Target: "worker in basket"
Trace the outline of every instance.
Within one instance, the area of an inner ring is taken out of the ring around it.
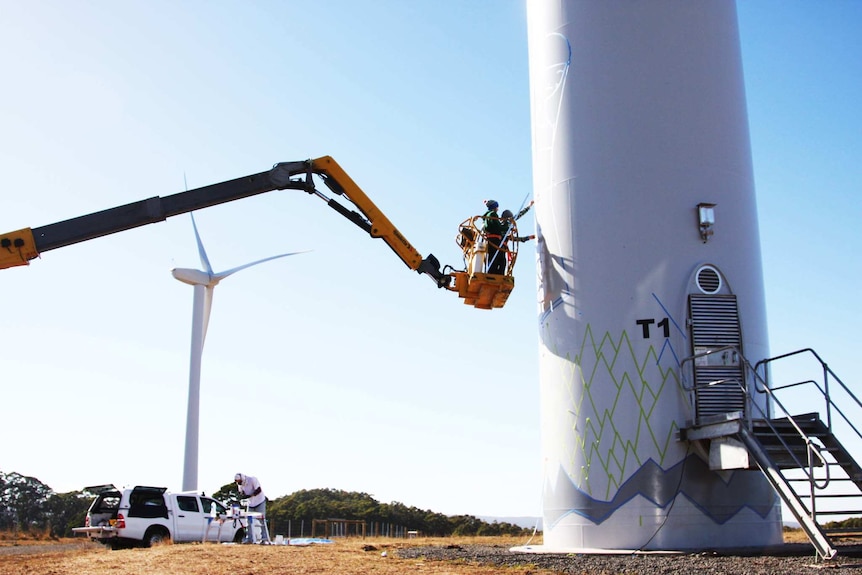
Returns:
[[[483,216],[483,231],[487,246],[487,273],[504,275],[506,266],[506,259],[504,255],[499,254],[504,243],[503,238],[507,231],[507,226],[501,219],[498,214],[499,203],[494,200],[486,200],[485,203],[487,210]]]

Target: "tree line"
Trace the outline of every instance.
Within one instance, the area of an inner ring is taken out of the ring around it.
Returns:
[[[419,531],[425,536],[469,536],[528,535],[531,530],[505,522],[489,523],[470,515],[449,516],[396,502],[380,503],[367,493],[328,489],[301,490],[267,502],[267,518],[277,526],[287,525],[289,521],[296,525],[303,521],[310,525],[313,519],[361,520],[369,524],[374,523],[398,525],[406,529]],[[223,486],[213,495],[215,499],[232,503],[238,501],[238,492],[235,482]]]
[[[0,472],[0,531],[22,531],[47,533],[50,537],[69,537],[73,535],[72,528],[83,526],[87,511],[94,497],[78,491],[56,494],[51,488],[35,478],[22,475],[16,472],[6,473]]]
[[[410,530],[416,530],[427,536],[465,536],[528,535],[530,530],[505,522],[490,523],[469,515],[448,516],[395,502],[382,504],[368,494],[332,489],[300,490],[267,502],[267,519],[279,527],[292,522],[296,525],[303,521],[310,525],[313,520],[330,519],[351,520],[398,525]],[[73,537],[72,528],[83,526],[87,511],[95,496],[81,491],[58,493],[34,477],[28,477],[15,472],[7,473],[0,471],[0,531],[16,530],[43,533],[53,537]],[[236,483],[228,483],[211,496],[228,504],[239,501]]]

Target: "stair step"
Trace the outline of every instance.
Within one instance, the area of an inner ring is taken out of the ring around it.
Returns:
[[[848,499],[857,498],[860,500],[860,504],[862,504],[862,493],[858,492],[854,493],[849,493],[845,492],[841,493],[828,493],[821,491],[819,491],[814,495],[818,498],[831,499],[841,498]],[[798,493],[799,497],[806,497],[810,498],[811,494],[807,491],[803,493]]]
[[[844,483],[851,482],[855,484],[856,482],[852,479],[848,477],[835,477],[830,479],[830,483]],[[803,482],[808,483],[810,480],[807,478],[785,478],[789,482]],[[821,481],[825,480],[825,478],[817,478],[817,481]]]
[[[793,433],[782,433],[776,434],[769,431],[763,431],[754,434],[761,443],[770,444],[778,444],[785,443],[789,445],[799,445],[804,447],[807,443],[807,440],[794,431]],[[830,437],[828,434],[821,436],[811,434],[807,435],[809,439],[817,439],[821,443],[814,443],[823,449],[829,449],[840,450],[839,447],[826,445],[826,440]]]
[[[809,413],[795,416],[794,415],[792,423],[788,418],[773,419],[768,422],[762,420],[753,422],[752,430],[757,435],[764,433],[775,435],[773,429],[779,433],[784,432],[790,434],[795,434],[798,438],[797,426],[809,436],[818,437],[829,435],[829,431],[821,421],[818,413]]]
[[[753,434],[760,438],[770,438],[779,436],[783,438],[794,438],[803,440],[799,432],[794,428],[775,428],[775,430],[773,430],[767,427],[763,428],[757,428],[753,429]],[[822,431],[818,429],[809,429],[801,426],[801,430],[806,436],[822,440],[829,437],[831,433]]]
[[[806,450],[801,452],[795,451],[789,453],[784,449],[768,449],[767,447],[766,451],[777,467],[784,469],[807,469],[809,466]],[[823,463],[818,459],[814,459],[813,466],[817,468],[823,467]],[[797,457],[795,460],[793,456]]]
[[[837,528],[833,529],[827,528],[823,528],[824,533],[825,533],[833,538],[842,538],[851,537],[855,538],[861,536],[862,536],[862,530],[858,529],[848,528]]]
[[[795,439],[802,440],[802,438],[796,430],[778,430],[774,431],[768,428],[754,430],[754,435],[759,438],[768,439],[780,437],[791,439]]]
[[[785,444],[789,447],[797,447],[801,449],[805,449],[809,443],[805,439],[797,434],[788,434],[776,435],[770,432],[766,433],[762,433],[754,434],[763,446],[777,445],[782,446]]]
[[[784,443],[777,437],[773,435],[771,436],[756,436],[764,449],[771,454],[778,454],[790,452],[797,456],[802,461],[807,461],[808,446],[804,439],[798,436],[793,437],[787,436],[783,436]],[[852,464],[853,460],[849,457],[838,447],[819,446],[815,444],[819,453],[827,453],[831,455],[835,464],[842,465]]]

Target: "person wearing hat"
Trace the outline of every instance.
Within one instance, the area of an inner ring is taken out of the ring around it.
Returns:
[[[487,210],[483,216],[484,222],[484,229],[483,229],[487,247],[487,258],[488,264],[487,273],[501,275],[505,273],[506,259],[504,255],[500,254],[498,256],[499,249],[503,242],[503,236],[506,232],[506,226],[499,217],[497,212],[499,205],[497,201],[493,200],[486,200],[485,203]]]
[[[532,205],[532,201],[529,206],[521,210],[516,217],[511,211],[507,209],[502,211],[500,215],[506,229],[504,242],[507,246],[506,251],[506,255],[507,263],[511,263],[513,259],[514,249],[514,244],[510,248],[509,244],[513,244],[517,242],[522,243],[535,239],[535,235],[521,236],[516,236],[512,233],[515,228],[515,221],[529,210]]]
[[[519,216],[513,216],[512,212],[508,209],[501,212],[501,218],[507,227],[507,231],[510,231],[510,227],[509,220],[517,220]],[[532,234],[527,236],[514,236],[510,235],[507,239],[512,242],[524,242],[529,241],[535,239],[535,235]],[[529,207],[522,211],[522,213],[526,211]]]
[[[266,497],[262,490],[260,483],[256,477],[245,475],[238,472],[235,476],[235,480],[240,499],[248,499],[248,511],[261,513],[261,542],[270,542],[267,526],[266,519]],[[251,529],[247,529],[243,543],[250,543],[254,542],[254,538]]]

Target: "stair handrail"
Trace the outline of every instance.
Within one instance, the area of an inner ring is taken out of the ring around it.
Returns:
[[[762,407],[749,396],[746,397],[747,401],[757,410],[762,417],[761,421],[768,427],[773,435],[780,443],[799,469],[805,474],[813,495],[814,489],[825,489],[831,481],[831,469],[821,449],[801,427],[796,420],[788,411],[768,386],[764,385],[762,391],[758,389],[758,383],[763,384],[759,375],[755,372],[747,358],[742,357],[747,369],[751,369],[755,379],[755,390],[769,396],[771,401],[766,402],[769,408],[774,403],[780,408],[785,418],[804,442],[806,447],[807,459],[804,465],[796,456],[793,449],[789,446],[782,435],[773,425],[771,414],[764,411]],[[825,475],[821,484],[813,471],[816,466],[813,456],[821,462]],[[750,430],[753,418],[746,414]]]
[[[807,481],[814,487],[822,489],[829,485],[831,477],[829,466],[819,447],[804,431],[787,409],[775,395],[766,382],[760,375],[757,370],[735,345],[725,345],[684,358],[680,363],[681,385],[685,391],[692,392],[701,387],[707,387],[720,383],[734,381],[742,391],[747,405],[756,409],[763,421],[782,445],[788,454],[807,477]],[[695,384],[687,386],[684,368],[685,364],[712,354],[731,350],[735,352],[743,367],[743,382],[733,379],[724,379],[710,382],[700,385]],[[796,456],[791,448],[771,422],[772,417],[770,413],[773,404],[778,406],[785,417],[805,443],[808,456],[808,461],[803,464]],[[766,402],[768,412],[763,410],[748,392],[747,378],[749,373],[754,380],[754,391],[768,395],[771,401]],[[821,486],[813,472],[812,454],[822,462],[826,476]],[[744,411],[743,417],[747,428],[752,429],[752,411],[750,407]]]
[[[683,358],[680,362],[681,386],[686,391],[693,391],[699,387],[706,387],[717,382],[710,382],[706,385],[698,386],[694,383],[690,388],[685,384],[686,379],[684,369],[685,364],[706,356],[725,351],[734,351],[743,360],[746,365],[750,365],[743,355],[739,351],[738,347],[733,345],[726,345],[715,348],[711,348],[707,351],[699,353]],[[742,389],[745,390],[744,384],[741,384]]]
[[[805,472],[808,478],[810,507],[809,512],[812,519],[817,521],[816,498],[817,489],[825,490],[829,485],[831,478],[831,471],[830,467],[826,462],[819,449],[815,444],[810,443],[806,445],[808,458],[808,467]],[[822,484],[818,483],[815,473],[815,464],[811,456],[815,448],[816,454],[823,464],[825,473],[825,477]]]
[[[768,379],[768,369],[770,364],[778,360],[802,354],[808,353],[812,355],[820,365],[823,373],[823,385],[816,381],[810,380],[774,387],[770,391],[776,391],[807,383],[813,383],[824,399],[826,411],[826,423],[828,431],[833,432],[833,412],[834,410],[861,440],[862,433],[834,400],[829,386],[830,378],[837,382],[841,390],[862,410],[862,403],[844,382],[837,376],[823,359],[812,348],[803,348],[798,350],[770,358],[761,360],[755,364],[754,369],[756,380],[764,382],[764,389],[770,389],[765,383]],[[775,393],[771,393],[771,397],[775,397]],[[763,376],[759,375],[762,368]]]
[[[800,426],[803,417],[794,417],[776,394],[790,388],[813,385],[824,399],[826,417],[826,432],[834,437],[836,422],[843,428],[845,424],[861,439],[862,433],[845,410],[853,411],[853,404],[862,411],[862,402],[834,372],[812,348],[806,348],[759,361],[753,366],[737,349],[739,365],[742,369],[742,381],[735,381],[744,394],[746,408],[743,417],[743,423],[747,426],[740,429],[740,436],[748,436],[753,426],[753,417],[763,417],[762,422],[778,440],[804,477],[810,491],[808,508],[803,504],[791,489],[798,506],[790,505],[790,499],[785,499],[794,514],[803,526],[808,525],[801,519],[807,515],[813,526],[804,529],[824,559],[832,557],[835,553],[818,522],[817,492],[828,488],[832,479],[832,465],[825,459],[829,449],[827,442],[822,445],[814,442],[817,432],[810,436]],[[811,354],[819,363],[822,373],[822,383],[814,380],[807,380],[773,387],[768,384],[770,377],[769,368],[774,361],[801,354]],[[808,461],[804,466],[798,458],[785,439],[791,437],[785,428],[782,435],[773,423],[775,415],[787,422],[804,442]],[[680,363],[680,377],[682,388],[689,393],[690,400],[694,399],[694,391],[699,387],[696,383],[688,387],[685,365],[699,357],[734,348],[734,346],[726,346],[683,359]],[[765,394],[765,401],[756,400],[756,394]],[[821,551],[818,541],[826,546]],[[861,488],[859,482],[854,479],[854,483]],[[819,533],[822,537],[822,541],[815,535]],[[775,467],[774,472],[782,475]],[[830,389],[830,379],[834,380]]]
[[[747,404],[754,404],[762,415],[763,411],[752,399],[748,391],[747,379],[750,372],[755,380],[755,391],[757,388],[757,382],[759,375],[751,365],[747,358],[742,354],[737,346],[733,345],[726,345],[715,348],[711,348],[704,352],[699,353],[683,358],[680,362],[680,382],[683,390],[689,392],[693,392],[697,389],[731,381],[730,379],[726,379],[708,382],[706,384],[698,385],[694,382],[690,387],[686,383],[686,377],[685,364],[691,363],[700,358],[726,351],[733,351],[740,360],[743,367],[743,382],[736,381],[738,387],[740,387]],[[751,427],[751,416],[748,408],[743,415],[744,420],[749,428]],[[694,403],[690,396],[690,404]],[[765,419],[770,418],[766,414]],[[802,433],[801,428],[798,432]],[[764,387],[767,387],[764,381]]]
[[[809,384],[816,388],[824,398],[828,397],[828,405],[831,406],[829,411],[834,410],[841,418],[854,432],[858,436],[862,439],[862,432],[856,426],[851,419],[831,397],[823,387],[815,380],[809,380],[811,379],[783,385],[770,387],[772,393],[782,390]],[[831,416],[827,413],[827,427],[830,432],[832,431],[831,420]],[[855,400],[851,391],[847,390],[848,394]],[[758,393],[764,393],[764,392],[757,388]],[[862,403],[859,407],[862,408]]]

